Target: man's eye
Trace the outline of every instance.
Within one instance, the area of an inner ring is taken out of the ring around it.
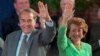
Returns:
[[[33,20],[28,20],[28,22],[31,22]]]

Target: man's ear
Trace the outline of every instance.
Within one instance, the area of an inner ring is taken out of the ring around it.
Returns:
[[[15,2],[14,5],[15,10],[17,7]]]

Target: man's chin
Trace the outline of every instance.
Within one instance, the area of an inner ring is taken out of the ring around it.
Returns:
[[[24,31],[25,34],[28,34],[32,31]]]

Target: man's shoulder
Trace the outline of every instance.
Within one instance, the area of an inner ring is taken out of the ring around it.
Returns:
[[[21,32],[21,30],[17,30],[19,31],[15,31],[7,35],[6,40],[7,42],[9,40],[10,41],[14,39],[18,39],[16,37],[20,36]]]
[[[41,32],[41,30],[40,29],[36,29],[32,31],[32,36],[34,33],[34,35],[42,33]]]
[[[19,31],[15,31],[7,35],[7,37],[11,37],[12,36],[13,37],[21,33],[21,30],[17,30]]]

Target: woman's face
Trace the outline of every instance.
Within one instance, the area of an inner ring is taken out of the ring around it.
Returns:
[[[81,40],[83,37],[83,29],[78,26],[79,25],[71,24],[69,33],[69,37],[72,41],[73,42],[81,41]]]

